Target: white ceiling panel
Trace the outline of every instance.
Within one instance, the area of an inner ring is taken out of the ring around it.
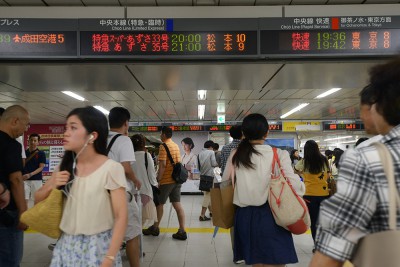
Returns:
[[[45,6],[45,4],[40,0],[7,0],[6,2],[12,6]]]
[[[44,0],[44,2],[50,6],[83,6],[83,4],[81,0]]]
[[[156,6],[157,4],[156,0],[120,0],[121,5],[126,6]]]
[[[218,1],[220,0],[193,0],[193,5],[196,6],[209,6],[218,5]]]
[[[157,0],[156,2],[158,6],[192,6],[192,0]]]
[[[328,0],[330,1],[326,4],[360,4],[365,0]]]
[[[219,5],[222,6],[254,6],[256,1],[257,0],[219,0]]]
[[[239,91],[237,90],[223,90],[223,91],[220,98],[222,100],[230,100],[234,99],[236,95],[237,95]],[[246,89],[245,91],[247,91]],[[251,91],[250,92],[251,94]]]
[[[256,0],[255,6],[256,5],[286,5],[291,4],[289,3],[293,0]]]
[[[8,65],[3,65],[0,65],[0,82],[13,86],[22,90],[33,91],[61,91],[65,90],[74,91],[82,91],[86,90],[91,91],[111,90],[128,91],[141,90],[140,86],[132,76],[128,70],[122,65],[44,65],[40,64]]]
[[[167,91],[168,96],[170,100],[183,100],[183,96],[181,91]]]
[[[325,4],[327,0],[292,0],[291,5],[305,5],[312,4],[319,5],[323,5]]]
[[[168,93],[165,91],[152,91],[152,92],[158,101],[166,101],[170,100]]]
[[[247,99],[249,96],[253,91],[254,90],[239,90],[237,94],[235,95],[234,99]]]
[[[83,3],[87,6],[119,6],[119,4],[118,0],[82,0]]]

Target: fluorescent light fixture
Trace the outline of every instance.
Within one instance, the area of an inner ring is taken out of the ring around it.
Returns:
[[[198,100],[206,100],[207,90],[198,90],[197,92],[198,96]]]
[[[316,99],[325,97],[338,91],[342,89],[343,88],[333,88],[329,90],[324,93],[321,94],[314,98]]]
[[[354,140],[353,140],[341,142],[343,144],[356,143],[357,141],[357,139],[356,139]]]
[[[85,101],[85,98],[81,96],[70,91],[63,91],[61,92],[71,97],[81,101]]]
[[[280,117],[281,119],[285,118],[294,113],[300,110],[310,104],[308,103],[303,103],[301,104],[295,108],[286,113]]]
[[[217,103],[217,113],[225,113],[225,103],[223,102],[219,102],[221,103]]]
[[[97,106],[99,105],[93,107],[95,108],[102,112],[103,114],[108,115],[109,113],[110,112],[101,106]]]
[[[205,105],[198,105],[198,116],[199,120],[200,120],[204,119],[205,109]]]
[[[339,137],[326,139],[323,141],[330,141],[344,139],[351,138],[354,136],[341,136],[343,137]]]

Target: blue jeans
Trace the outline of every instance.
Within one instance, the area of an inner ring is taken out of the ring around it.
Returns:
[[[19,267],[22,259],[23,253],[23,231],[16,228],[16,226],[6,227],[0,224],[0,266],[15,267]],[[16,217],[18,216],[18,212],[16,211],[11,214]]]

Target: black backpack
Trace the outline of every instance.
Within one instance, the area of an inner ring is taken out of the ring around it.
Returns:
[[[173,167],[172,177],[175,182],[179,184],[183,184],[187,180],[188,176],[188,172],[184,166],[179,162],[175,163],[174,162],[169,150],[168,146],[164,143],[161,145],[163,145],[167,153],[167,155]]]

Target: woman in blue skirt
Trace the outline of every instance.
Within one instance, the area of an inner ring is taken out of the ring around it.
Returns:
[[[250,114],[243,119],[242,129],[244,138],[236,150],[232,152],[227,163],[227,171],[224,172],[224,179],[228,179],[230,173],[234,170],[235,174],[234,198],[233,201],[238,207],[236,211],[234,227],[234,261],[245,260],[246,265],[253,265],[254,267],[269,266],[281,266],[298,262],[291,233],[276,224],[267,201],[268,197],[268,187],[272,171],[273,151],[271,146],[265,144],[265,140],[268,132],[268,123],[266,118],[260,114]],[[298,194],[303,196],[305,188],[298,175],[294,173],[291,164],[289,153],[286,151],[278,149],[279,158],[284,172]]]

